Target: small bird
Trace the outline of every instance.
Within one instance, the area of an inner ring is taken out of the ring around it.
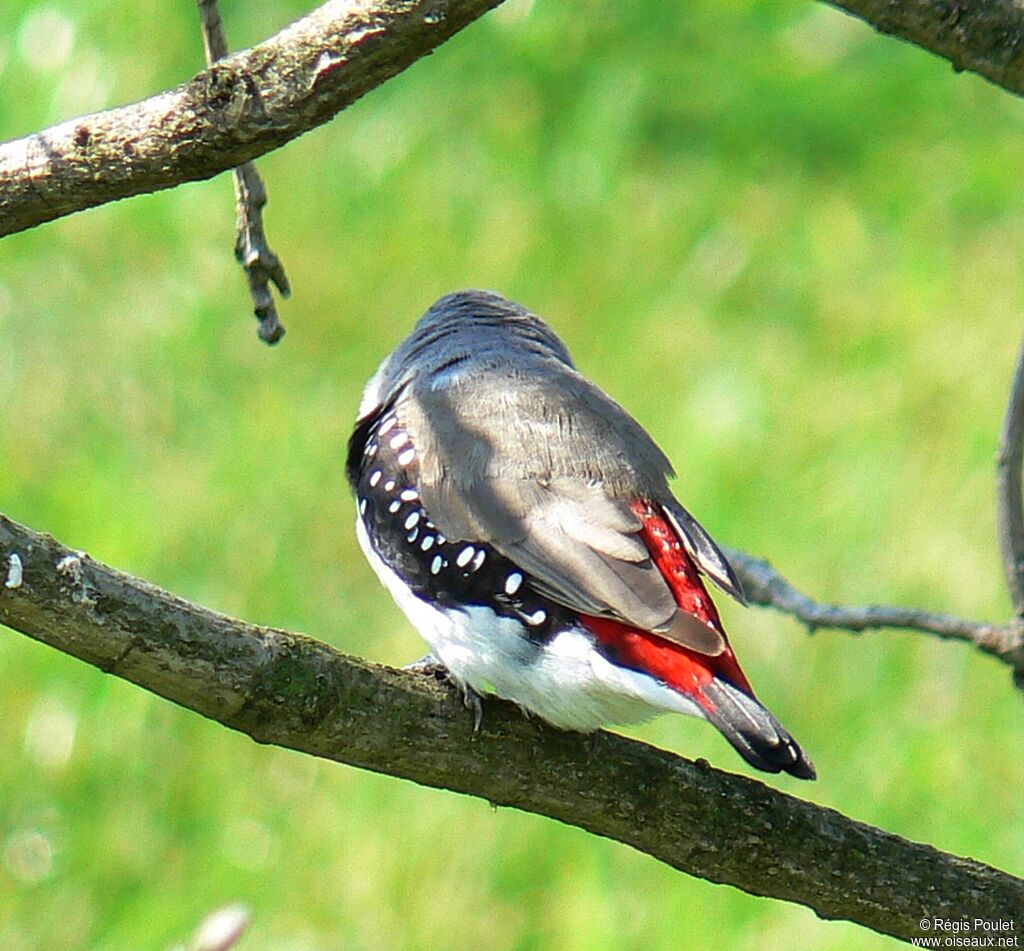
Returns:
[[[702,717],[716,726],[746,761],[758,769],[813,780],[815,769],[797,743],[755,696],[734,655],[703,577],[742,602],[741,587],[723,553],[668,489],[672,465],[647,432],[624,409],[576,370],[565,346],[545,322],[525,308],[494,293],[467,289],[438,299],[379,368],[367,385],[348,449],[346,473],[357,499],[359,543],[376,574],[430,647],[431,654],[479,714],[479,693],[491,691],[559,729],[591,732],[606,724],[639,722],[665,710]]]

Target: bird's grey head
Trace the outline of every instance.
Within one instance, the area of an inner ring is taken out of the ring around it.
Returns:
[[[545,322],[525,308],[495,293],[481,290],[463,290],[444,296],[434,303],[419,320],[412,331],[382,363],[366,388],[359,414],[361,418],[378,406],[387,402],[404,386],[414,379],[432,386],[446,375],[497,368],[510,368],[554,361],[569,367],[573,366],[568,350]]]

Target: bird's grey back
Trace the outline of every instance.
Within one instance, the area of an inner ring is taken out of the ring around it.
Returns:
[[[565,478],[602,486],[613,495],[633,499],[639,494],[658,497],[667,492],[666,479],[671,473],[670,463],[639,424],[622,408],[576,371],[565,345],[538,316],[498,295],[481,291],[463,291],[443,297],[431,307],[381,368],[379,386],[383,399],[399,394],[400,414],[417,443],[430,451],[420,456],[421,471],[428,482],[472,483],[482,478],[514,478],[549,482]]]

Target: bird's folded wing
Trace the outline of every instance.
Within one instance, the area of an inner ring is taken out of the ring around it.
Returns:
[[[557,408],[545,406],[544,392],[531,391],[528,406],[522,403],[523,394],[512,387],[496,392],[486,405],[453,399],[445,390],[413,389],[399,408],[399,416],[413,437],[420,466],[419,488],[426,513],[447,538],[488,543],[530,574],[533,584],[555,601],[581,613],[610,617],[709,654],[721,651],[724,640],[706,624],[678,610],[673,593],[640,539],[641,522],[621,489],[630,476],[620,464],[609,484],[587,469],[593,462],[581,457],[593,448],[598,429],[605,459],[628,460],[630,447],[615,444],[639,432],[648,443],[640,449],[658,463],[647,482],[663,485],[668,463],[638,425],[613,403],[625,421],[621,428],[609,424],[608,405],[601,406],[603,417],[573,405],[573,416],[560,419]]]
[[[452,480],[420,489],[424,505],[434,523],[449,538],[488,542],[530,575],[535,586],[560,603],[582,613],[614,617],[647,631],[666,626],[677,611],[674,598],[637,534],[641,524],[625,505],[608,498],[595,486],[557,484],[545,485],[517,479],[491,479],[457,487]]]

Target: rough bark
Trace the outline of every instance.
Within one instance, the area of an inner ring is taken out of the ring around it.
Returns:
[[[213,176],[249,161],[316,127],[429,52],[491,8],[501,0],[332,0],[256,47],[222,59],[184,85],[134,104],[66,121],[37,134],[0,145],[0,237],[96,205]]]
[[[213,176],[266,153],[317,126],[455,34],[502,0],[332,0],[260,45],[220,61],[184,85],[138,103],[66,121],[34,135],[0,145],[0,237],[96,205]],[[1012,0],[978,2],[910,0],[839,0],[833,4],[880,29],[949,59],[957,70],[971,70],[1014,93],[1024,94],[1024,9]]]
[[[458,696],[430,679],[347,657],[305,636],[251,625],[211,612],[108,567],[0,516],[0,605],[0,622],[265,743],[270,743],[544,815],[628,844],[684,872],[756,894],[805,904],[823,918],[845,919],[905,940],[921,934],[920,919],[1010,919],[1024,907],[1024,881],[977,862],[914,843],[748,780],[606,732],[591,738],[551,730],[525,718],[509,705],[489,699],[483,729],[476,737]]]

